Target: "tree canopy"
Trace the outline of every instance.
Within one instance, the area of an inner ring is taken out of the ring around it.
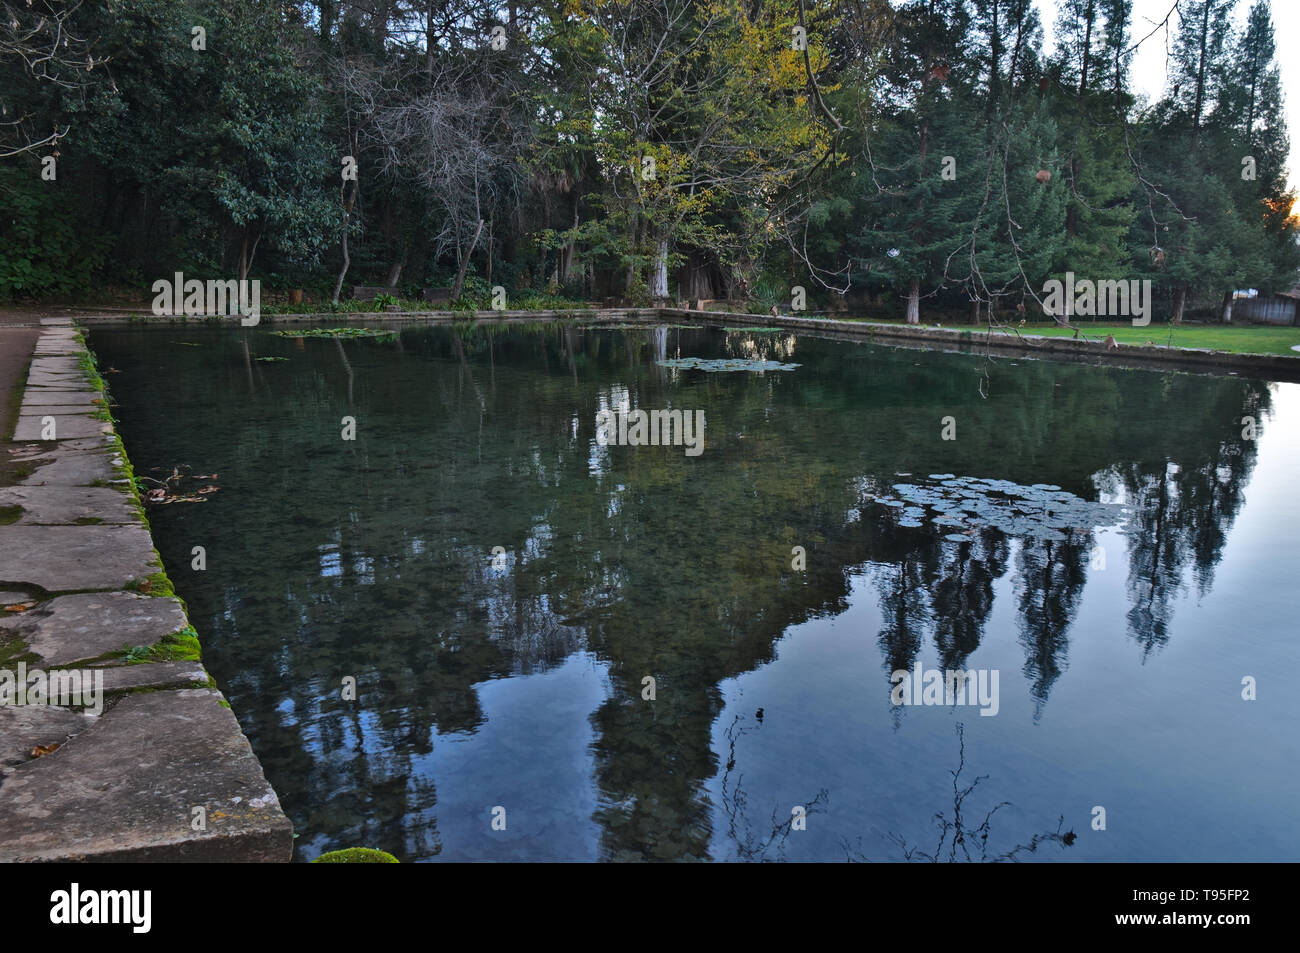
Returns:
[[[1229,313],[1234,289],[1285,290],[1295,285],[1300,255],[1285,162],[1289,150],[1269,0],[1256,0],[1238,29],[1232,0],[1178,0],[1168,89],[1151,102],[1133,91],[1129,67],[1136,47],[1129,0],[1057,0],[1050,50],[1033,0],[550,0],[535,4],[394,0],[259,3],[254,0],[119,0],[99,5],[36,0],[6,6],[0,25],[0,188],[7,207],[0,250],[0,296],[82,293],[103,286],[143,287],[178,269],[337,293],[344,276],[408,292],[443,283],[469,299],[499,284],[511,295],[546,292],[576,299],[675,300],[746,298],[758,308],[799,306],[794,290],[806,288],[808,305],[907,315],[1041,310],[1043,284],[1051,279],[1152,280],[1157,314]]]

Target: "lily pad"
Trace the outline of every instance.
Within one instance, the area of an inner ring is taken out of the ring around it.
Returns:
[[[1085,500],[1052,484],[1021,485],[1009,480],[952,475],[947,473],[928,476],[937,483],[894,483],[893,488],[898,498],[882,497],[878,501],[892,508],[904,508],[898,526],[909,526],[926,520],[937,528],[959,528],[971,531],[985,527],[997,529],[1008,535],[1048,541],[1064,541],[1069,531],[1087,532],[1102,526],[1122,526],[1132,511],[1123,506]],[[967,535],[952,533],[943,538],[969,539]]]
[[[386,340],[396,339],[398,332],[379,328],[366,328],[345,327],[341,328],[309,328],[278,331],[272,332],[278,336],[292,338],[370,338]]]
[[[795,370],[801,364],[749,359],[706,359],[689,357],[663,360],[655,362],[660,366],[678,369],[688,369],[716,372],[749,371],[754,372]]]

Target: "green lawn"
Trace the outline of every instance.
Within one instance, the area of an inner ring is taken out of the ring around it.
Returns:
[[[1300,345],[1300,327],[1253,326],[1249,325],[1174,325],[1154,322],[1146,327],[1135,327],[1128,323],[1111,325],[1092,324],[1082,325],[1081,338],[1102,339],[1110,333],[1120,345],[1140,345],[1148,343],[1167,346],[1210,349],[1235,353],[1275,354],[1300,358],[1300,353],[1290,349],[1294,345]],[[1072,336],[1074,332],[1051,324],[1026,324],[1021,333],[1051,336]]]
[[[1149,326],[1134,327],[1129,323],[1119,324],[1081,323],[1080,339],[1103,340],[1106,335],[1113,335],[1120,346],[1151,344],[1176,347],[1209,349],[1237,353],[1273,354],[1300,358],[1300,352],[1291,350],[1293,345],[1300,345],[1300,327],[1287,326],[1219,325],[1188,324],[1177,326],[1153,321]],[[1012,321],[1009,326],[1026,335],[1061,336],[1072,337],[1074,332],[1050,323],[1026,323],[1023,327]],[[948,329],[979,331],[978,327],[957,323],[942,323]],[[934,327],[934,321],[922,322],[921,327]],[[897,321],[872,321],[876,323],[901,324]]]

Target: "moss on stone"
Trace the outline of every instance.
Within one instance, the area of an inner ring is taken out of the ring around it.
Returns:
[[[176,597],[173,586],[165,571],[159,571],[140,579],[134,579],[126,585],[126,589],[132,591],[151,596],[160,597]]]
[[[399,863],[398,859],[391,854],[380,850],[367,848],[349,848],[323,853],[311,863]]]
[[[0,506],[0,525],[8,525],[17,521],[23,513],[23,509],[19,504]]]
[[[152,646],[143,655],[130,648],[127,655],[129,664],[147,663],[161,661],[199,661],[201,657],[201,646],[193,626],[187,626],[165,636]]]
[[[30,650],[26,642],[19,638],[11,638],[7,639],[0,639],[0,669],[11,669],[21,662],[25,662],[30,665],[40,662],[40,657]]]

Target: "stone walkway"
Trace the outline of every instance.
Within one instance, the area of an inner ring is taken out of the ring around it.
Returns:
[[[229,707],[197,659],[197,643],[181,602],[172,596],[130,479],[130,469],[108,417],[104,394],[81,364],[86,351],[70,318],[45,318],[35,348],[9,452],[20,481],[0,489],[0,855],[0,861],[115,860],[288,861],[292,851],[292,827]],[[64,696],[32,702],[31,694],[58,681],[51,670],[64,673]]]

